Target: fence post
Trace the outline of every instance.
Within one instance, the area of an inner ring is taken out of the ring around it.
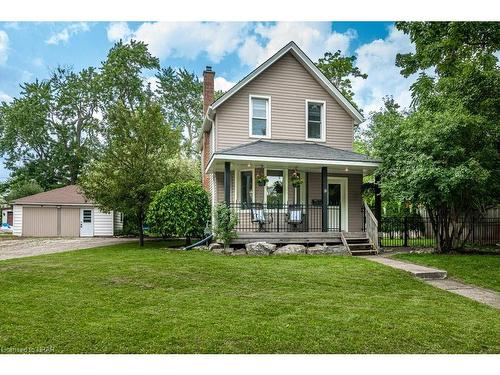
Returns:
[[[404,242],[403,246],[406,247],[408,247],[408,219],[406,215],[404,217]]]
[[[474,216],[472,216],[472,243],[476,242],[475,241],[475,235],[474,220]]]
[[[279,213],[279,209],[280,209],[279,205],[277,205],[277,232],[279,232],[280,220]]]

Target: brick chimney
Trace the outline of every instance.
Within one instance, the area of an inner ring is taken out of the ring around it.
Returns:
[[[214,99],[214,80],[215,72],[213,72],[211,66],[207,66],[203,73],[203,111],[205,115],[209,106],[213,103]]]
[[[210,66],[206,66],[206,68],[203,73],[203,113],[205,116],[209,107],[213,102],[214,100],[214,78],[215,74]],[[208,192],[210,184],[209,177],[205,172],[205,169],[208,164],[210,157],[210,140],[209,133],[204,132],[203,135],[202,167],[202,185]]]

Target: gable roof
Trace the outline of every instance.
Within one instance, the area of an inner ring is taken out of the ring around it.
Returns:
[[[300,143],[280,142],[261,140],[241,145],[218,152],[216,154],[229,155],[234,155],[258,157],[273,157],[280,158],[284,156],[288,158],[304,159],[325,160],[364,162],[379,163],[379,160],[371,158],[366,155],[353,152],[315,143]]]
[[[12,203],[17,204],[59,204],[63,205],[82,204],[91,204],[83,194],[80,189],[77,185],[71,185],[63,187],[48,191],[17,199]]]
[[[258,67],[246,76],[217,100],[209,106],[205,118],[203,127],[205,131],[209,130],[211,125],[210,123],[214,117],[216,109],[236,93],[247,84],[260,75],[264,71],[287,53],[291,53],[301,64],[332,97],[336,99],[339,103],[354,120],[355,124],[365,121],[362,115],[342,94],[316,66],[308,56],[299,48],[295,42],[291,41]]]

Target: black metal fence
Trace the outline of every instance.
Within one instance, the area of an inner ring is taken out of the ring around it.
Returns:
[[[259,231],[268,232],[321,232],[323,228],[322,224],[323,220],[322,205],[279,204],[241,203],[231,203],[230,208],[237,214],[238,220],[236,231],[241,232],[255,232]],[[328,216],[327,227],[328,231],[341,231],[341,206],[328,206],[327,211]]]
[[[383,247],[432,247],[436,245],[436,239],[430,219],[425,212],[404,216],[382,216],[381,224],[379,222],[379,244]],[[493,217],[473,217],[465,221],[454,223],[457,228],[464,224],[464,228],[461,234],[460,239],[471,245],[494,245],[500,242],[500,216],[496,215]]]

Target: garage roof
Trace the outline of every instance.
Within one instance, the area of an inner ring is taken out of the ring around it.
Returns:
[[[63,204],[87,204],[91,203],[87,199],[83,194],[80,189],[77,185],[69,185],[64,187],[36,194],[18,199],[13,202],[15,204]]]

